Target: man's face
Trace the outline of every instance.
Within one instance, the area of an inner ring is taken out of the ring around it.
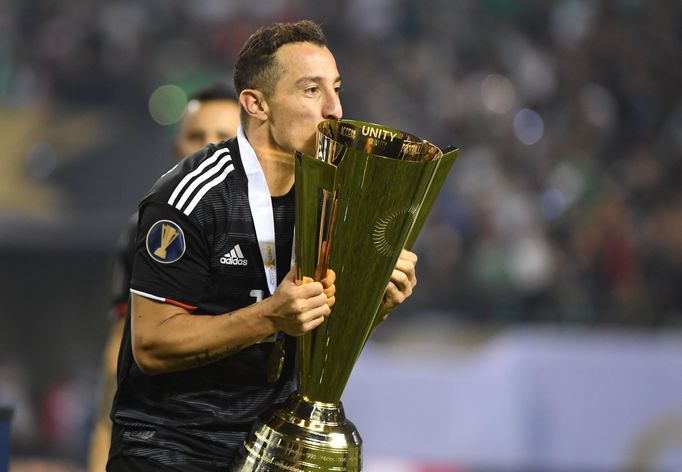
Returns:
[[[275,56],[283,72],[276,85],[273,94],[266,98],[269,106],[272,137],[276,146],[289,153],[295,150],[313,155],[315,151],[317,124],[326,119],[340,119],[342,115],[342,108],[339,97],[341,81],[334,57],[328,49],[308,42],[300,42],[287,44],[278,49]]]
[[[194,100],[189,103],[179,127],[179,131],[174,146],[176,157],[180,159],[196,151],[207,144],[214,143],[236,136],[239,123],[239,104],[235,101],[226,99],[224,100],[210,100],[201,102]]]

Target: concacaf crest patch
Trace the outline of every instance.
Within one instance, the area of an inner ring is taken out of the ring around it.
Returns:
[[[183,231],[179,225],[169,220],[160,220],[153,224],[147,234],[146,241],[146,247],[149,254],[152,258],[158,262],[166,264],[175,262],[183,256],[186,248],[186,243]]]

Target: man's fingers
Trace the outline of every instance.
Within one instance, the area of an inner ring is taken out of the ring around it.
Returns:
[[[320,325],[325,321],[326,317],[322,316],[320,316],[307,321],[302,327],[303,331],[302,335],[316,328]]]
[[[392,283],[395,290],[400,292],[406,297],[411,295],[413,288],[416,283],[411,280],[406,273],[396,269],[393,272],[391,276],[390,283]]]
[[[298,311],[302,314],[322,307],[326,307],[328,299],[326,295],[323,292],[313,296],[301,301],[298,307]]]
[[[327,269],[326,275],[325,276],[321,281],[321,282],[325,288],[330,286],[334,284],[336,277],[336,276],[335,272],[331,269]]]
[[[302,329],[305,329],[305,327],[310,325],[310,323],[319,318],[323,320],[326,319],[330,312],[330,309],[328,305],[324,304],[322,306],[297,315],[297,320]]]
[[[390,306],[394,306],[399,304],[403,302],[407,295],[392,281],[390,281],[387,287],[384,297],[384,303]]]
[[[411,262],[416,265],[418,261],[418,256],[414,253],[410,251],[403,249],[402,249],[400,254],[399,259],[403,259]]]
[[[296,287],[294,293],[296,297],[301,298],[311,298],[319,295],[324,293],[324,289],[323,285],[319,282],[315,282],[311,279],[306,283],[304,278],[304,282]]]
[[[380,321],[384,320],[388,317],[388,313],[403,302],[412,295],[413,289],[416,285],[416,271],[417,255],[409,251],[403,249],[392,273],[383,298],[381,309],[383,312]]]
[[[300,280],[296,278],[295,281],[296,285],[298,285],[299,286],[308,284],[314,282],[313,278],[305,276]]]
[[[408,275],[414,275],[416,269],[415,264],[411,261],[403,259],[399,259],[396,264],[395,270],[396,269]]]

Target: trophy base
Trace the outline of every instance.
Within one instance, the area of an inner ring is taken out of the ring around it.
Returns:
[[[346,419],[341,402],[335,403],[324,403],[307,400],[296,391],[283,404],[278,406],[269,416],[258,420],[244,443],[244,450],[234,469],[240,472],[301,472],[318,471],[351,472],[361,471],[361,438],[355,426]]]

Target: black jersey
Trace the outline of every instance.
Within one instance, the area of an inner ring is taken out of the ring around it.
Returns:
[[[237,138],[215,145],[209,145],[187,158],[161,177],[140,204],[135,259],[130,291],[146,297],[185,307],[198,316],[210,316],[232,311],[254,303],[269,292],[248,196],[248,181],[240,155]],[[133,360],[130,342],[130,321],[127,320],[119,361],[119,385],[112,412],[114,427],[110,456],[123,455],[143,456],[182,470],[226,470],[257,416],[273,404],[284,400],[294,389],[294,338],[286,337],[286,353],[284,371],[276,384],[268,384],[266,377],[266,361],[273,348],[273,342],[261,342],[219,361],[203,366],[178,372],[150,376],[141,372]],[[294,221],[294,189],[288,195],[272,199],[278,269],[290,266]],[[287,270],[277,270],[277,284],[286,274]]]

